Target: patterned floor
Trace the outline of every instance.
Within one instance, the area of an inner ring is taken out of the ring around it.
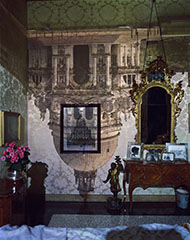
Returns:
[[[161,221],[165,223],[169,221],[175,222],[177,218],[182,222],[186,221],[190,222],[190,206],[186,209],[181,209],[177,206],[175,202],[133,202],[133,211],[129,214],[129,204],[130,203],[126,202],[119,211],[110,211],[107,207],[106,202],[46,202],[45,204],[41,205],[34,206],[34,208],[28,208],[27,220],[27,224],[32,226],[40,224],[47,225],[51,222],[55,220],[57,221],[58,215],[70,218],[74,215],[75,220],[77,215],[82,216],[96,216],[100,216],[99,220],[104,216],[111,219],[115,217],[115,216],[119,216],[120,222],[123,219],[129,223],[135,221],[140,221],[143,219],[146,221],[152,221],[156,219]],[[137,216],[137,218],[131,218],[131,216]],[[187,221],[185,218],[182,217],[187,217]],[[52,215],[53,217],[54,220],[52,220]],[[134,221],[131,220],[135,219]]]
[[[106,227],[127,226],[131,227],[132,226],[137,226],[142,224],[157,223],[167,224],[174,225],[176,224],[181,225],[184,223],[190,222],[190,217],[188,216],[143,216],[115,215],[85,215],[65,214],[57,214],[53,215],[48,225],[48,226],[53,227],[58,227],[79,228],[92,227],[101,228]]]

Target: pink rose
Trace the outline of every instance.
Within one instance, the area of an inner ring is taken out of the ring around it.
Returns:
[[[16,144],[17,143],[13,142],[8,145],[13,148]]]
[[[12,157],[14,157],[15,153],[14,155],[14,152],[11,152],[10,155]]]
[[[19,155],[21,159],[24,158],[24,153],[22,152],[20,152]]]
[[[18,158],[15,156],[13,157],[12,157],[10,161],[12,162],[10,163],[13,163],[18,162]]]
[[[8,149],[7,147],[7,151],[11,153],[12,152],[14,151],[13,148],[9,147]]]
[[[5,161],[6,159],[5,155],[4,157],[3,155],[1,158],[2,161]]]
[[[10,162],[13,163],[15,162],[15,159],[13,158],[11,158]]]

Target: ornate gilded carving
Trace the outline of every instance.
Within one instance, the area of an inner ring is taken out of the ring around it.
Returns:
[[[167,64],[163,61],[161,57],[157,57],[157,59],[150,63],[149,67],[145,71],[141,73],[142,80],[140,84],[137,84],[136,81],[133,81],[133,87],[130,92],[130,96],[134,104],[132,110],[132,112],[135,117],[136,126],[137,130],[137,133],[134,140],[138,143],[142,142],[141,134],[142,130],[141,116],[142,96],[150,89],[156,87],[160,88],[165,89],[168,94],[170,95],[171,99],[170,101],[171,105],[171,118],[170,116],[171,121],[170,138],[170,142],[176,142],[177,138],[175,134],[176,123],[177,119],[180,114],[181,110],[179,105],[184,95],[184,90],[182,90],[182,81],[178,82],[175,87],[174,84],[170,82],[171,77],[173,74],[173,72],[169,72]],[[148,144],[144,147],[150,149],[152,148],[157,149],[164,149],[165,145],[161,144],[154,144],[154,147],[152,144]]]

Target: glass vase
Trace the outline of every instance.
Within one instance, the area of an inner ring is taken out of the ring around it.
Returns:
[[[26,177],[26,173],[24,171],[12,170],[8,170],[7,173],[7,178],[13,180],[14,181],[22,179]]]

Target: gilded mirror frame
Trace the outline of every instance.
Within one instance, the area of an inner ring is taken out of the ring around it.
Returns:
[[[19,141],[21,138],[21,116],[19,113],[13,112],[4,111],[0,110],[0,146],[5,146],[3,145],[7,142],[9,143],[13,141]],[[14,128],[12,132],[6,132],[8,131],[5,129],[9,129],[12,127],[5,122],[7,118],[9,120],[9,124],[11,124]],[[14,134],[14,138],[12,134],[12,133]]]
[[[176,142],[177,138],[175,134],[175,131],[177,119],[180,114],[181,110],[179,105],[184,95],[184,90],[182,90],[182,81],[180,81],[174,85],[174,84],[170,82],[171,77],[175,74],[173,72],[169,72],[168,67],[165,61],[163,61],[161,57],[156,57],[158,58],[150,63],[148,68],[143,72],[141,72],[141,78],[142,80],[140,84],[138,84],[134,80],[132,89],[130,92],[130,96],[134,104],[132,108],[132,112],[135,118],[135,122],[137,133],[134,140],[138,143],[141,143],[141,114],[142,98],[145,93],[150,89],[154,87],[159,87],[166,90],[166,91],[171,97],[171,109],[170,138],[170,142]],[[166,144],[144,144],[144,148],[149,150],[152,149],[160,149],[164,150]]]

